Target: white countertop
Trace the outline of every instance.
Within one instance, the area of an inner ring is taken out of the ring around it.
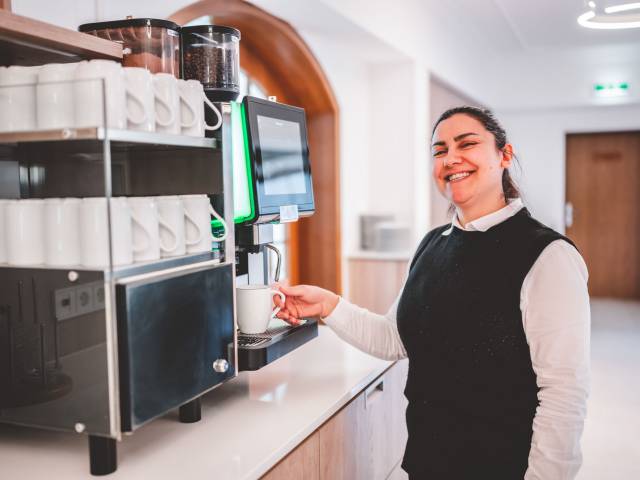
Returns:
[[[303,440],[389,367],[393,363],[374,358],[359,351],[342,341],[326,326],[320,326],[319,337],[257,372],[243,372],[238,377],[207,394],[202,400],[202,421],[194,424],[180,424],[175,411],[144,426],[118,444],[118,470],[104,479],[174,479],[185,480],[199,478],[232,480],[259,478]],[[85,436],[24,428],[0,424],[0,479],[89,479],[88,441]]]

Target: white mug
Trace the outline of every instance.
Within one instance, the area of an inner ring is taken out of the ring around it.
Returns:
[[[179,256],[186,254],[185,233],[185,211],[179,196],[160,196],[154,198],[158,208],[158,213],[160,225],[160,243],[168,248],[162,248],[161,257],[167,257]]]
[[[78,65],[74,75],[75,109],[75,116],[76,126],[80,128],[104,126],[105,106],[106,108],[106,126],[111,128],[122,129],[126,128],[126,101],[124,75],[120,64],[109,60],[92,60]]]
[[[7,228],[5,224],[6,211],[6,207],[10,202],[16,200],[10,200],[0,199],[0,264],[7,263],[6,240],[6,234]]]
[[[13,66],[9,67],[0,67],[0,132],[6,132],[32,130],[36,129],[36,86],[38,74],[40,67],[32,67]]]
[[[75,126],[74,76],[78,63],[69,63],[65,64],[48,64],[43,66],[38,73],[38,84],[36,88],[37,124],[39,129],[71,128]]]
[[[109,265],[109,244],[107,203],[105,197],[83,198],[80,208],[81,258],[82,265],[92,268],[102,268]],[[113,265],[124,265],[132,263],[133,259],[132,234],[132,219],[130,207],[124,197],[111,198],[110,206],[111,214],[111,244]]]
[[[153,76],[153,81],[155,100],[156,126],[156,131],[166,133],[181,134],[180,106],[180,101],[177,80],[172,74],[162,73],[158,73]]]
[[[5,232],[7,263],[18,266],[40,265],[44,263],[44,205],[44,201],[40,199],[12,200],[5,205],[5,215],[3,228]]]
[[[150,71],[145,68],[133,67],[123,67],[125,77],[126,87],[127,111],[127,125],[129,129],[151,132],[154,132],[156,127],[155,112],[155,100],[153,86],[153,76]]]
[[[73,198],[45,199],[44,204],[44,217],[46,237],[45,242],[45,265],[55,266],[80,265],[80,233],[79,228],[81,199]]]
[[[273,295],[279,295],[284,305],[286,297],[283,293],[266,285],[244,285],[236,287],[237,309],[237,318],[238,326],[241,332],[249,334],[256,334],[266,332],[270,321],[275,318],[276,314],[280,311],[280,307],[273,308]]]
[[[175,247],[175,234],[170,226],[160,219],[156,202],[153,197],[129,197],[127,201],[132,211],[132,219],[134,220],[132,225],[134,261],[145,261],[158,260],[161,256],[161,252],[171,252]],[[170,236],[173,235],[171,244],[167,244],[160,237],[160,227],[168,231]]]
[[[207,195],[205,194],[197,194],[195,195],[184,195],[180,196],[185,212],[185,240],[187,248],[187,253],[196,253],[210,251],[212,246],[212,241],[220,242],[225,240],[227,235],[227,225],[217,212],[213,208]],[[214,237],[211,230],[211,216],[221,221],[224,229],[224,234],[219,237]]]
[[[217,130],[223,122],[219,111],[213,103],[206,97],[202,84],[196,80],[178,80],[178,86],[180,95],[181,113],[181,124],[182,134],[192,136],[203,137],[206,130]],[[214,111],[218,119],[217,125],[211,126],[206,123],[204,108],[205,104]]]

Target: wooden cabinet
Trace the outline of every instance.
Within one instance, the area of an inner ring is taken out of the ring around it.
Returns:
[[[397,362],[309,437],[262,478],[269,480],[310,479],[329,480],[372,480],[392,478],[398,480],[407,479],[400,467],[407,437],[405,419],[406,401],[403,394],[408,364],[405,360]]]
[[[264,476],[262,480],[319,480],[320,476],[320,463],[319,432],[316,431]]]
[[[375,313],[385,314],[395,300],[401,289],[407,273],[408,260],[403,259],[393,260],[384,260],[352,258],[349,262],[349,289],[348,300]]]

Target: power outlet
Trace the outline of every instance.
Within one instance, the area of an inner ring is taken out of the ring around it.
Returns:
[[[64,320],[73,317],[77,315],[77,306],[76,289],[73,287],[55,291],[54,297],[55,305],[55,315],[57,320]]]
[[[93,298],[94,294],[92,284],[87,284],[76,287],[76,315],[83,315],[92,312],[94,309],[94,302]]]
[[[93,290],[94,310],[100,310],[105,308],[105,297],[104,282],[95,282],[93,285]]]

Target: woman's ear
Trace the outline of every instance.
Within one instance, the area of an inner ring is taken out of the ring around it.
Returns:
[[[511,144],[507,144],[503,147],[502,151],[502,155],[501,166],[504,168],[509,168],[512,164],[514,156],[513,150],[513,146]]]

